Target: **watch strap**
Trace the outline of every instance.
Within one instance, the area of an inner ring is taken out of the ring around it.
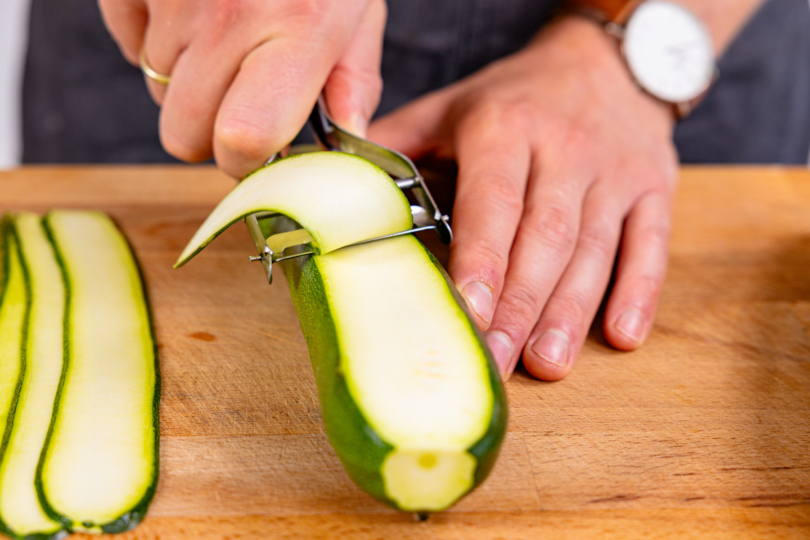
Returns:
[[[713,77],[711,82],[706,89],[698,95],[691,99],[686,101],[671,103],[672,109],[676,120],[683,120],[691,114],[695,107],[700,104],[709,92],[719,77],[719,70],[715,64]]]
[[[625,24],[634,10],[644,0],[567,0],[569,6],[586,13],[604,23],[613,23],[622,26]]]

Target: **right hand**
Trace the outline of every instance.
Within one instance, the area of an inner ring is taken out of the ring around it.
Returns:
[[[161,107],[160,137],[165,150],[183,161],[198,162],[214,156],[220,168],[235,178],[243,178],[290,142],[305,123],[322,89],[330,112],[339,124],[362,136],[378,104],[382,86],[380,67],[386,12],[385,0],[98,0],[105,22],[127,60],[136,65],[142,46],[150,68],[172,77],[168,87],[147,79],[150,94]]]

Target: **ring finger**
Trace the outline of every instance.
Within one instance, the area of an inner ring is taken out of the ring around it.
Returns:
[[[533,170],[526,201],[526,206],[510,256],[510,262],[502,294],[486,339],[495,356],[502,373],[508,375],[513,370],[522,349],[545,304],[572,256],[579,230],[583,193],[591,176],[585,167],[571,168],[569,160],[556,160],[543,171]]]
[[[546,305],[523,351],[523,364],[534,377],[545,380],[559,380],[569,373],[607,288],[620,236],[624,210],[621,200],[610,196],[607,182],[595,183],[584,200],[582,222],[574,253],[568,266]]]
[[[190,41],[193,31],[193,22],[190,18],[190,14],[183,13],[176,3],[166,2],[152,2],[146,4],[147,12],[147,20],[141,42],[138,46],[138,54],[142,55],[147,66],[157,73],[172,78],[175,65],[180,54]],[[147,76],[146,84],[151,96],[158,105],[162,105],[168,88],[168,84],[163,84]]]

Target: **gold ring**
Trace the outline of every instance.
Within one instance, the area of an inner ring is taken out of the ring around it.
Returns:
[[[148,65],[146,61],[144,48],[141,48],[139,55],[139,59],[140,67],[145,76],[160,84],[168,85],[170,81],[170,76],[162,74],[157,72]]]

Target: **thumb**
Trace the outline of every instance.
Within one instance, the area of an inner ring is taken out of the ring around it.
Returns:
[[[384,0],[372,0],[347,48],[333,69],[324,87],[324,95],[329,112],[338,125],[357,135],[365,137],[369,122],[379,103],[382,87],[380,68],[383,44],[383,37],[387,15],[387,10]]]

